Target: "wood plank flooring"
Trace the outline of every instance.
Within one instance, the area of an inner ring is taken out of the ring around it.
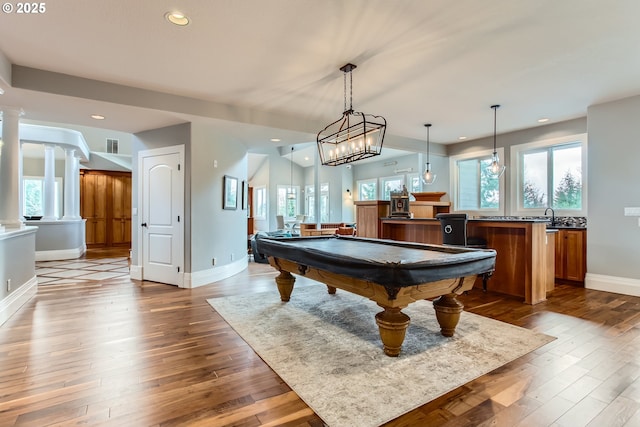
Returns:
[[[275,272],[269,265],[251,263],[248,269],[232,278],[191,290],[121,278],[101,280],[64,281],[40,285],[36,296],[0,327],[0,426],[323,426],[322,422],[253,351],[206,302],[207,298],[236,294],[250,294],[274,287]],[[559,337],[555,342],[471,382],[387,424],[391,426],[571,426],[640,426],[640,298],[632,297],[561,285],[550,294],[548,301],[532,307],[510,297],[475,290],[461,297],[468,311]],[[83,258],[90,259],[127,256],[129,252],[92,250]],[[305,285],[301,278],[295,286]]]

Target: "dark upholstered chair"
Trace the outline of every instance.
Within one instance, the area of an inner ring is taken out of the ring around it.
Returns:
[[[440,213],[435,216],[440,222],[442,231],[443,245],[462,246],[472,248],[484,249],[488,247],[485,239],[480,237],[471,237],[467,236],[467,224],[468,216],[464,213]],[[487,281],[491,274],[486,272],[483,276],[483,291],[487,291]]]

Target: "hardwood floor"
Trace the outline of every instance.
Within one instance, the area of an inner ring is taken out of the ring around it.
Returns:
[[[200,426],[323,426],[322,422],[207,304],[206,298],[263,291],[274,287],[275,272],[269,265],[250,263],[250,268],[232,278],[191,290],[150,282],[133,281],[127,278],[40,285],[37,294],[0,328],[0,426],[175,426],[179,425]],[[587,290],[562,284],[551,293],[548,301],[532,307],[510,297],[475,290],[461,298],[469,311],[559,337],[553,343],[473,381],[387,424],[391,426],[640,426],[640,298]],[[128,256],[129,252],[90,251],[85,258]],[[295,286],[305,285],[302,279]]]

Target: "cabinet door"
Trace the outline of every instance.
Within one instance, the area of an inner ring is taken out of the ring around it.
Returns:
[[[565,234],[566,234],[564,230],[559,230],[555,237],[555,279],[565,279],[565,261],[566,257],[565,254],[566,250],[565,239]]]
[[[110,217],[111,234],[110,232],[111,243],[115,245],[123,244],[127,244],[131,242],[131,176],[111,176],[111,195],[110,200],[111,202]]]
[[[81,182],[81,216],[86,219],[86,244],[95,246],[106,244],[107,210],[107,177],[103,175],[87,174],[83,174]]]
[[[356,220],[357,224],[357,233],[358,237],[378,238],[378,209],[376,205],[370,206],[358,206],[357,211],[357,216]]]
[[[565,278],[568,280],[583,282],[585,275],[585,262],[584,231],[580,230],[565,230],[565,258],[566,262],[565,267]]]

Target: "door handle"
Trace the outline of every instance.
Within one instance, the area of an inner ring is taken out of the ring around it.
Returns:
[[[143,227],[147,227],[147,223],[142,223],[141,226]]]

